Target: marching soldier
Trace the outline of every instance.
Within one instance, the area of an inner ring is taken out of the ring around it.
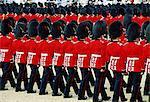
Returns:
[[[9,79],[11,84],[13,85],[14,84],[15,86],[14,78],[13,80],[12,72],[9,67],[10,65],[11,60],[12,62],[12,57],[11,48],[13,39],[12,41],[11,37],[8,36],[9,32],[10,28],[11,29],[9,25],[7,24],[9,24],[7,19],[4,19],[2,22],[1,26],[1,30],[0,43],[0,60],[1,66],[3,73],[2,77],[0,79],[0,90],[8,90],[5,88],[5,84],[6,84],[8,79]]]
[[[39,96],[40,95],[45,95],[49,93],[44,90],[46,90],[46,86],[49,80],[51,87],[52,90],[53,88],[53,81],[52,77],[53,79],[52,74],[53,76],[52,71],[51,64],[52,66],[52,64],[53,48],[51,44],[50,43],[52,42],[48,42],[48,35],[50,35],[50,30],[51,32],[49,24],[46,22],[41,22],[38,27],[38,33],[40,37],[41,40],[39,41],[38,50],[38,52],[37,50],[40,60],[40,67],[41,65],[44,69],[41,83],[40,88]]]
[[[90,35],[90,28],[88,28],[88,24],[87,22],[83,22],[81,23],[80,23],[77,29],[77,36],[79,41],[76,43],[74,47],[76,56],[77,58],[77,67],[80,68],[82,76],[82,81],[80,83],[80,88],[78,94],[78,100],[85,100],[88,98],[85,95],[85,91],[87,91],[88,96],[91,97],[93,96],[93,94],[90,88],[89,81],[90,76],[88,75],[90,75],[89,68],[89,62],[90,58],[88,46],[88,42],[85,41],[85,38],[88,37],[89,33]]]
[[[143,70],[144,65],[143,52],[143,46],[141,45],[139,40],[140,36],[140,30],[141,28],[139,24],[135,23],[131,23],[128,28],[126,34],[127,32],[127,36],[128,42],[124,45],[123,50],[124,52],[128,52],[129,53],[124,53],[124,56],[126,64],[126,71],[129,72],[130,72],[132,80],[131,84],[133,85],[133,88],[130,100],[130,102],[135,102],[137,98],[139,102],[144,102],[141,95],[140,89],[141,77],[142,77],[141,74]]]
[[[17,23],[17,24],[14,32],[15,36],[16,39],[13,41],[12,46],[12,52],[14,56],[15,54],[15,59],[14,57],[15,63],[17,63],[19,67],[19,71],[17,79],[16,90],[16,92],[23,91],[27,90],[28,81],[27,74],[26,64],[27,52],[25,44],[25,40],[23,40],[23,38],[26,32],[26,25],[24,23],[21,22]],[[21,89],[21,81],[24,80],[24,89]]]
[[[65,40],[63,44],[64,54],[65,52],[64,57],[64,61],[63,65],[66,69],[67,67],[68,73],[68,77],[66,81],[67,81],[67,82],[64,92],[64,98],[71,98],[72,96],[73,95],[69,95],[71,85],[73,87],[76,95],[78,94],[78,88],[77,84],[75,80],[75,74],[76,72],[74,68],[76,60],[74,54],[74,49],[73,45],[74,47],[74,42],[72,40],[76,33],[76,30],[77,26],[73,23],[69,23],[65,28],[64,37],[66,38],[66,42]]]
[[[106,63],[105,57],[106,55],[106,49],[107,43],[101,40],[101,38],[107,34],[106,28],[107,26],[105,21],[97,21],[94,26],[93,28],[93,32],[92,35],[93,41],[91,41],[90,46],[91,59],[90,60],[90,67],[93,68],[94,68],[96,80],[94,88],[94,91],[93,102],[100,102],[104,100],[105,100],[105,101],[110,99],[112,97],[108,97],[104,87],[105,79],[105,67],[104,67]],[[99,93],[101,93],[102,99],[103,100],[100,100],[98,99]]]
[[[109,32],[111,40],[111,41],[112,42],[108,43],[106,51],[107,55],[106,57],[109,62],[108,69],[111,69],[113,72],[115,77],[114,80],[115,78],[114,86],[115,84],[114,88],[114,92],[112,102],[117,102],[119,101],[119,97],[121,97],[121,101],[127,101],[127,99],[125,97],[123,90],[122,81],[123,83],[123,77],[122,73],[125,72],[124,64],[124,60],[122,54],[122,45],[119,41],[119,39],[121,36],[123,31],[123,27],[121,23],[122,22],[116,21],[115,21],[110,25],[109,30]]]
[[[150,56],[150,51],[149,53],[150,49],[150,42],[149,44],[150,40],[150,32],[149,34],[150,30],[150,24],[149,24],[146,29],[146,30],[145,34],[146,32],[146,37],[147,43],[144,47],[144,54],[146,62],[145,66],[145,70],[147,73],[145,82],[144,91],[144,95],[150,95],[150,83],[149,85],[150,79],[150,58],[149,60]]]
[[[36,21],[32,21],[30,22],[29,23],[28,34],[30,38],[31,39],[27,40],[26,45],[28,54],[27,59],[27,65],[29,65],[31,69],[31,74],[30,79],[28,85],[27,93],[33,93],[37,92],[33,90],[34,82],[37,82],[38,88],[40,88],[40,75],[38,69],[39,59],[37,53],[38,48],[37,50],[37,48],[38,44],[36,40],[37,39],[35,39],[38,34],[38,28],[37,30],[39,23]]]

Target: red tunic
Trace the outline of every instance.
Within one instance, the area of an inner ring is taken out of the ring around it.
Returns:
[[[36,40],[30,39],[28,41],[27,39],[26,45],[28,57],[27,55],[27,64],[29,64],[38,65],[39,63],[39,56],[37,52],[39,49],[38,48],[38,44]]]
[[[1,35],[0,38],[0,62],[10,62],[10,61],[12,58],[11,48],[12,44],[12,39],[10,37]]]
[[[63,64],[64,66],[74,68],[74,67],[76,64],[76,60],[74,52],[74,42],[69,40],[65,41],[64,41],[62,45],[63,47],[64,55],[64,59]]]
[[[74,20],[75,21],[79,20],[78,19],[78,16],[74,14],[72,15],[68,15],[65,17],[67,21],[67,23],[69,23]]]
[[[90,54],[89,43],[85,41],[77,41],[75,45],[74,46],[75,52],[74,52],[77,59],[77,67],[82,68],[89,68],[90,56]]]
[[[62,43],[60,40],[54,40],[52,43],[52,44],[54,47],[54,51],[53,55],[54,53],[53,60],[53,65],[58,66],[62,66],[63,65],[63,61],[64,55]]]
[[[94,40],[90,42],[90,48],[89,46],[91,56],[90,61],[90,67],[93,68],[101,69],[105,64],[106,62],[106,45],[108,44],[103,41],[99,40]]]
[[[131,72],[141,72],[144,67],[143,52],[143,46],[134,42],[128,42],[124,45],[123,50],[125,53],[124,52],[126,64],[126,71]]]
[[[15,62],[18,63],[26,64],[27,54],[27,50],[25,44],[26,44],[24,40],[19,40],[15,39],[12,44],[12,52],[15,56]]]
[[[53,49],[52,45],[53,46],[51,43],[54,41],[49,42],[46,40],[42,40],[38,42],[40,43],[39,44],[37,48],[37,52],[39,56],[40,60],[39,63],[40,61],[40,65],[46,67],[46,68],[52,64]]]
[[[14,33],[11,32],[11,34],[10,32],[8,36],[11,37],[12,40],[16,39],[15,38]]]
[[[144,55],[145,65],[145,71],[150,74],[150,43],[146,44],[144,47],[144,52],[143,50]]]
[[[144,39],[140,41],[140,43],[143,47],[146,43],[146,40]]]
[[[106,60],[109,61],[109,65],[108,68],[114,71],[119,72],[125,71],[125,67],[123,54],[124,54],[122,50],[122,44],[119,42],[112,42],[108,43],[106,50]]]

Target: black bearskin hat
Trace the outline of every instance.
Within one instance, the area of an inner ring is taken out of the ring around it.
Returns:
[[[28,26],[28,33],[30,37],[34,37],[38,35],[38,27],[39,23],[36,21],[31,21]]]
[[[1,24],[1,34],[5,36],[9,34],[11,32],[12,28],[10,24],[9,25],[9,20],[8,19],[4,19]]]
[[[127,37],[129,42],[133,42],[135,40],[140,37],[140,33],[141,29],[140,25],[138,23],[132,22],[129,26],[126,32],[127,33]]]
[[[92,32],[94,32],[92,34],[92,38],[95,39],[100,38],[102,35],[107,34],[107,25],[105,21],[102,21],[98,20],[98,22],[97,20],[95,24],[94,24]]]
[[[52,29],[52,24],[50,19],[49,18],[45,18],[42,22],[47,22],[49,25],[50,29]]]
[[[15,27],[15,23],[16,23],[15,19],[13,17],[9,17],[7,18],[13,28]]]
[[[149,44],[150,41],[150,22],[146,29],[145,34],[146,32],[146,39]]]
[[[61,27],[60,22],[56,21],[58,22],[54,22],[52,26],[52,33],[51,31],[52,35],[52,38],[55,39],[60,38],[61,35],[63,31],[62,26]]]
[[[120,21],[114,21],[109,27],[109,34],[111,39],[115,39],[121,36],[123,31],[123,26]]]
[[[36,8],[32,8],[34,7],[30,8],[30,11],[29,12],[34,15],[35,15],[37,11]]]
[[[78,27],[77,30],[77,34],[78,40],[83,39],[84,39],[89,36],[90,32],[91,34],[90,29],[87,23],[88,22],[81,22]]]
[[[143,40],[146,36],[145,32],[147,27],[150,23],[150,21],[147,21],[143,23],[141,29],[141,38],[143,38]]]
[[[26,24],[26,26],[28,22],[26,18],[23,17],[19,19],[18,22],[21,22]]]
[[[20,22],[18,23],[17,24],[14,30],[14,34],[17,39],[23,37],[26,33],[26,25],[24,23]]]
[[[126,14],[125,15],[123,21],[123,25],[125,29],[128,29],[128,26],[131,24],[132,20],[132,15]]]
[[[62,28],[63,32],[66,25],[66,22],[63,20],[58,20],[59,23]]]
[[[46,22],[41,22],[38,27],[38,33],[41,38],[42,39],[43,39],[47,38],[50,33],[50,28],[48,23]]]
[[[70,24],[66,25],[64,32],[64,33],[65,38],[68,38],[72,36],[75,36],[76,34],[77,25],[73,23],[68,23]]]

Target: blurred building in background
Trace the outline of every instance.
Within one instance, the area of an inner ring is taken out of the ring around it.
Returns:
[[[121,2],[119,3],[128,3],[132,0],[4,0],[0,0],[0,2],[8,3],[12,3],[13,1],[17,3],[33,2],[54,2],[59,5],[65,6],[65,5],[74,3],[75,2],[82,4],[83,6],[87,4],[89,2],[94,2],[94,4],[102,4],[102,3],[107,5],[109,3],[114,3],[115,4],[119,1]],[[150,0],[134,0],[134,3],[149,2],[150,4]]]

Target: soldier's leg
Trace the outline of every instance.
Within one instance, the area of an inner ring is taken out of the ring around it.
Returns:
[[[88,69],[87,68],[85,69],[86,68],[81,68],[82,80],[80,84],[80,88],[78,94],[78,100],[86,100],[88,98],[86,97],[85,96],[86,84],[88,83],[86,83],[88,76],[89,72],[88,74]]]
[[[39,90],[40,88],[41,82],[39,70],[38,69],[40,68],[37,68],[36,71],[36,76],[35,80],[38,87]]]
[[[119,101],[119,97],[121,92],[122,85],[121,87],[121,82],[123,78],[122,74],[118,72],[116,72],[114,73],[116,77],[115,78],[114,91],[112,102],[118,102]]]
[[[101,83],[100,87],[100,91],[102,98],[102,100],[107,101],[112,97],[107,96],[106,90],[105,90],[104,86],[106,78],[106,74],[104,70],[104,72],[100,72],[101,76],[100,78],[101,82],[100,85]]]
[[[15,63],[12,63],[12,68],[13,66],[12,70],[15,76],[16,79],[18,75],[18,74]]]
[[[12,74],[13,63],[10,63],[9,66],[8,72],[9,70],[8,74],[9,72],[8,77],[9,81],[11,85],[11,87],[15,88],[16,84],[15,83],[14,78]]]
[[[80,80],[77,70],[75,70],[75,78],[78,84],[79,83],[80,83],[81,80]]]
[[[94,82],[94,78],[92,74],[92,71],[90,69],[89,74],[89,80],[92,86],[94,86],[95,80]]]
[[[110,84],[110,91],[113,91],[114,89],[114,80],[115,80],[112,76],[109,70],[107,68],[104,73],[105,73],[105,75],[108,80]]]
[[[62,73],[62,67],[55,66],[56,75],[54,79],[53,90],[53,92],[52,96],[61,96],[60,92],[59,94],[58,91],[59,83]]]
[[[3,74],[0,81],[0,90],[5,90],[5,84],[6,84],[9,71],[8,72],[9,64],[10,63],[2,62],[1,61],[1,65]]]
[[[144,91],[144,95],[150,95],[150,74],[147,73],[145,82]]]
[[[75,69],[73,69],[73,75],[71,79],[71,85],[73,88],[76,95],[78,94],[78,90],[77,81],[75,79],[75,72],[76,74]],[[70,75],[71,75],[71,74],[70,73]]]
[[[54,75],[52,70],[52,66],[48,67],[50,68],[49,81],[50,86],[53,91],[53,85]]]
[[[24,71],[24,64],[19,63],[18,65],[19,67],[19,71],[17,79],[16,90],[16,92],[20,91],[24,91],[25,90],[21,89],[21,83],[22,79],[24,76],[23,77]]]
[[[45,92],[48,80],[49,80],[48,77],[50,73],[50,69],[48,67],[44,67],[44,69],[41,83],[39,95],[45,95],[49,93],[47,92]]]
[[[99,83],[100,85],[101,82],[100,78],[101,74],[100,76],[100,70],[96,69],[94,69],[96,79],[94,89],[93,102],[98,102],[99,99],[98,99],[100,87]]]
[[[74,79],[74,73],[75,75],[74,68],[67,68],[68,70],[69,76],[68,74],[67,82],[64,92],[64,98],[70,98],[73,96],[69,95],[71,85],[72,85],[76,94],[77,94],[78,88],[76,83]]]
[[[129,73],[128,81],[127,84],[126,93],[131,93],[132,84],[132,80],[131,73]]]
[[[131,78],[132,76],[132,80],[133,88],[131,97],[130,102],[135,102],[137,98],[139,89],[140,87],[140,83],[141,77],[140,73],[134,72],[130,73],[132,74]]]
[[[27,90],[28,86],[28,82],[27,69],[26,64],[24,64],[24,75],[23,73],[24,86],[25,90]]]
[[[36,73],[36,69],[37,69],[36,65],[30,65],[31,69],[31,73],[30,78],[28,85],[27,93],[35,93],[37,91],[33,91],[34,82],[35,82]]]

